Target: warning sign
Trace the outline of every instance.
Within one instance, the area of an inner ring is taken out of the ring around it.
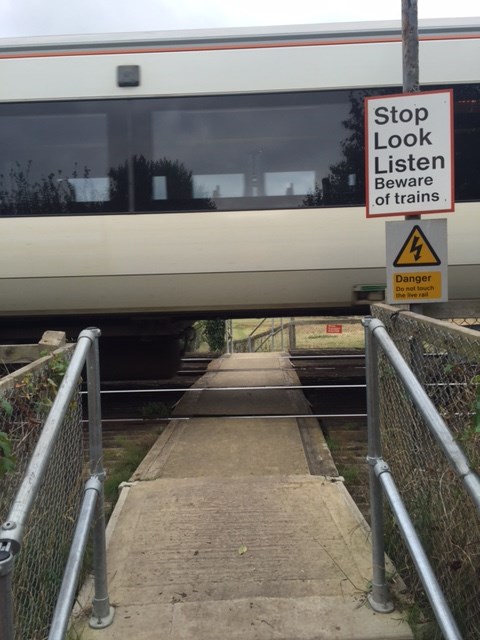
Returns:
[[[327,324],[326,327],[326,333],[329,334],[341,334],[342,332],[343,326],[340,324]]]
[[[442,274],[439,272],[423,272],[419,274],[418,272],[403,272],[394,274],[391,288],[393,293],[393,298],[392,302],[403,303],[408,301],[421,302],[429,301],[429,300],[438,302],[442,297]]]
[[[434,249],[418,224],[416,224],[413,228],[393,263],[394,267],[413,266],[437,266],[441,264],[441,260],[437,255]]]
[[[391,304],[399,303],[432,302],[443,302],[448,300],[447,269],[447,222],[444,218],[435,220],[412,220],[400,222],[387,222],[386,227],[387,269],[387,301]]]
[[[453,90],[443,90],[384,96],[365,97],[366,161],[366,217],[391,216],[454,211],[453,176],[454,169],[453,156]]]

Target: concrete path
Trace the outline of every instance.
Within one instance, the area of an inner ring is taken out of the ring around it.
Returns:
[[[110,599],[117,609],[113,625],[103,630],[82,629],[82,640],[122,638],[180,640],[411,640],[412,634],[398,614],[377,615],[366,605],[365,594],[371,574],[371,553],[367,525],[342,484],[315,418],[244,418],[237,416],[309,414],[309,406],[300,390],[233,391],[227,388],[242,386],[288,386],[299,382],[285,354],[233,355],[215,362],[196,387],[204,390],[187,393],[175,410],[176,416],[201,416],[188,420],[174,419],[159,439],[122,493],[109,527],[113,534],[108,549]]]

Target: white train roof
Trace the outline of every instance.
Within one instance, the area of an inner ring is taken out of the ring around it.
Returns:
[[[0,39],[0,54],[57,51],[70,51],[90,49],[101,50],[110,50],[130,48],[176,48],[184,46],[191,48],[208,46],[260,44],[309,41],[310,39],[330,41],[360,41],[366,39],[401,38],[401,21],[379,21],[377,22],[363,22],[251,27],[194,30],[96,34],[55,36],[44,36]],[[419,37],[448,37],[448,35],[480,35],[480,17],[419,20]]]

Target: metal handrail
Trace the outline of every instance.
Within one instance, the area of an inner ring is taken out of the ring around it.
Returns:
[[[459,477],[480,513],[480,477],[471,467],[463,451],[452,436],[448,428],[414,374],[408,366],[381,321],[370,317],[363,320],[365,331],[365,346],[367,381],[368,447],[368,462],[370,466],[370,490],[373,570],[372,589],[369,599],[372,608],[380,613],[393,610],[386,583],[382,492],[386,495],[421,580],[437,621],[446,640],[461,640],[461,634],[450,610],[395,483],[388,465],[382,457],[380,433],[378,353],[377,343],[382,349],[441,449]]]
[[[90,624],[96,628],[108,626],[113,618],[113,609],[110,605],[106,585],[106,554],[103,488],[104,473],[103,466],[100,400],[100,385],[98,339],[101,332],[94,327],[83,331],[79,336],[76,348],[53,403],[7,518],[0,529],[0,602],[2,606],[2,616],[0,620],[0,637],[4,640],[13,640],[14,634],[12,575],[15,557],[21,549],[26,524],[33,508],[70,403],[77,388],[83,367],[87,365],[90,447],[90,479],[86,482],[84,498],[60,592],[63,599],[68,593],[68,599],[58,603],[51,626],[50,640],[63,638],[67,627],[89,529],[85,524],[94,520],[93,534],[95,590],[92,618]]]

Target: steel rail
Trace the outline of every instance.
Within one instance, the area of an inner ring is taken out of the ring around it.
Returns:
[[[102,418],[102,424],[121,422],[147,423],[152,422],[167,422],[181,420],[207,419],[220,418],[223,420],[228,419],[266,419],[270,420],[277,419],[314,419],[358,418],[367,418],[367,413],[354,413],[350,414],[285,414],[253,415],[241,414],[235,415],[209,414],[190,416],[178,416],[162,417],[145,419],[140,417],[136,418]],[[83,424],[88,422],[84,419]]]
[[[227,391],[278,390],[326,389],[335,389],[366,388],[366,384],[354,384],[350,385],[285,385],[257,386],[233,387],[201,387],[179,388],[134,389],[128,390],[102,390],[101,394],[107,395],[112,394],[134,394],[157,393],[180,393],[210,391]],[[80,394],[87,394],[83,390]]]

